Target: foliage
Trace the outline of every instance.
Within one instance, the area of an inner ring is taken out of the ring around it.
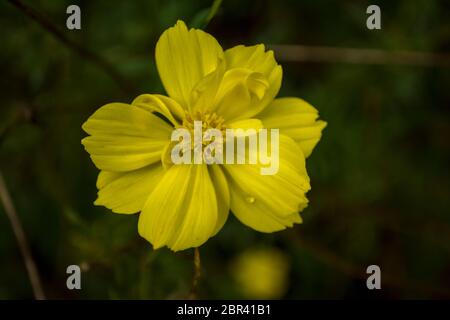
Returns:
[[[449,69],[443,67],[297,62],[279,62],[283,65],[284,79],[280,96],[301,96],[314,105],[328,124],[320,143],[306,164],[312,180],[309,207],[303,213],[304,223],[287,232],[260,234],[240,224],[232,217],[219,234],[201,247],[202,271],[198,292],[199,298],[244,298],[245,293],[234,280],[232,264],[239,255],[253,248],[278,248],[290,261],[288,287],[284,298],[351,298],[372,297],[399,298],[450,298],[450,218],[448,209],[450,148],[449,143]],[[121,299],[185,298],[191,289],[193,273],[193,250],[175,254],[166,249],[153,251],[147,242],[136,235],[137,217],[116,215],[101,207],[93,207],[97,171],[80,144],[83,134],[80,126],[95,109],[110,101],[130,102],[136,95],[122,91],[103,70],[68,48],[4,0],[0,5],[2,22],[0,136],[0,165],[26,233],[48,297],[82,299],[104,298]],[[444,0],[377,1],[382,9],[382,31],[368,31],[365,26],[366,1],[229,1],[224,2],[206,28],[227,48],[239,43],[293,44],[440,52],[448,52],[450,29]],[[211,6],[211,1],[60,1],[38,0],[26,2],[43,13],[63,31],[64,35],[105,58],[141,93],[163,92],[154,63],[154,47],[160,34],[180,18],[198,25]],[[33,298],[24,265],[8,220],[0,208],[0,299]],[[371,264],[380,265],[382,272],[382,291],[370,292],[365,287],[365,268]],[[65,28],[66,6],[78,3],[82,11],[82,31],[70,31]],[[66,267],[71,264],[82,265],[82,291],[69,291],[66,287]]]

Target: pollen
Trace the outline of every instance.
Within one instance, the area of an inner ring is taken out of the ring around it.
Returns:
[[[217,129],[224,132],[226,128],[224,124],[225,119],[215,113],[207,113],[195,112],[193,116],[190,113],[186,112],[183,122],[182,126],[190,131],[194,131],[194,121],[202,121],[202,130],[204,131],[208,129]]]
[[[226,141],[225,137],[226,137],[225,133],[227,128],[224,124],[225,121],[223,117],[220,116],[213,112],[211,113],[202,113],[198,111],[192,114],[187,111],[183,120],[182,127],[190,131],[192,137],[194,137],[194,128],[195,130],[194,122],[201,121],[201,131],[205,132],[209,129],[216,129],[221,131],[223,139],[220,141],[224,142]],[[202,143],[201,147],[204,148],[209,142],[202,139]],[[194,142],[191,143],[192,148],[194,148]]]

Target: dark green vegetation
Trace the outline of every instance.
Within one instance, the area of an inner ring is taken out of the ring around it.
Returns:
[[[450,239],[449,180],[450,146],[449,139],[450,67],[388,64],[375,65],[332,62],[278,61],[283,65],[284,79],[280,96],[300,96],[315,106],[328,124],[321,142],[306,163],[312,182],[309,207],[303,212],[304,224],[287,231],[268,235],[258,233],[242,225],[232,216],[219,234],[201,247],[202,273],[197,293],[200,298],[239,298],[244,296],[232,280],[230,266],[235,256],[250,248],[276,247],[285,252],[290,262],[289,285],[285,298],[450,298]],[[95,109],[108,102],[129,102],[139,93],[163,93],[154,62],[154,48],[159,35],[179,18],[191,25],[202,25],[210,1],[40,1],[25,1],[41,12],[70,39],[107,60],[123,77],[125,85],[120,84],[87,56],[66,47],[50,33],[6,1],[0,3],[1,39],[0,62],[0,167],[25,230],[48,298],[116,298],[143,299],[185,297],[192,290],[193,250],[175,254],[166,249],[153,252],[149,244],[137,235],[137,216],[116,215],[101,207],[93,207],[97,171],[79,141],[85,136],[80,126]],[[450,30],[447,1],[416,0],[378,1],[382,9],[382,31],[368,31],[365,26],[367,1],[240,1],[225,1],[206,29],[226,48],[239,44],[289,44],[443,52],[450,51]],[[25,267],[7,217],[0,207],[0,299],[33,298]],[[382,291],[370,292],[365,287],[365,268],[377,263],[382,269]],[[66,266],[78,263],[84,268],[81,291],[66,290]],[[82,31],[70,31],[65,28],[66,6],[76,3],[81,6]]]

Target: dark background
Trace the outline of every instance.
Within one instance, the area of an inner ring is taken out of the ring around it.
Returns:
[[[287,265],[282,293],[268,298],[450,298],[449,121],[450,75],[448,66],[358,63],[294,61],[279,60],[285,70],[280,96],[299,96],[313,104],[328,124],[321,141],[306,163],[313,187],[308,196],[311,205],[303,212],[304,223],[290,230],[272,234],[260,234],[246,227],[231,216],[221,232],[201,247],[202,273],[196,294],[200,298],[252,298],[237,280],[240,271],[236,260],[255,251],[276,250],[282,254]],[[139,93],[164,93],[155,67],[154,48],[160,34],[180,18],[191,26],[201,26],[211,1],[23,1],[38,10],[69,39],[106,60],[122,75],[124,84],[120,85],[89,53],[68,47],[7,1],[0,2],[0,168],[21,220],[40,274],[47,297],[61,299],[159,299],[187,297],[191,289],[193,275],[193,249],[174,253],[165,248],[155,252],[137,233],[137,216],[113,214],[103,207],[95,207],[97,171],[79,141],[85,136],[80,126],[96,109],[108,102],[129,102]],[[205,30],[213,34],[225,49],[240,44],[289,44],[449,53],[450,47],[449,1],[421,0],[369,1],[248,1],[226,0]],[[33,295],[22,258],[5,211],[0,207],[0,299],[32,299]],[[66,287],[66,267],[72,264],[82,265],[82,291],[69,291]],[[382,274],[382,289],[376,292],[367,290],[365,269],[370,264],[379,264]],[[66,6],[78,3],[82,13],[82,30],[66,30]],[[377,3],[382,9],[382,29],[371,31],[366,28],[366,7]]]

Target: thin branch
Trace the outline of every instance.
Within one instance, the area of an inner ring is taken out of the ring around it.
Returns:
[[[450,67],[450,53],[432,53],[412,51],[391,51],[376,49],[340,48],[336,47],[314,46],[290,45],[271,45],[270,48],[275,51],[277,58],[281,61],[308,62],[348,63],[353,64],[375,64],[379,65],[390,64],[406,65]]]
[[[125,93],[130,94],[134,94],[136,90],[120,73],[116,68],[103,58],[92,51],[85,48],[76,42],[70,39],[54,24],[42,14],[32,7],[24,3],[20,0],[7,0],[24,14],[39,24],[42,28],[50,33],[58,40],[67,47],[77,53],[81,57],[91,62],[102,70],[112,78]]]
[[[12,201],[1,171],[0,172],[0,197],[4,207],[6,214],[9,219],[19,247],[21,253],[24,260],[25,264],[31,284],[34,294],[35,299],[40,300],[45,300],[45,296],[42,287],[38,271],[35,263],[32,257],[26,237],[19,218],[16,211]]]
[[[197,297],[197,290],[199,281],[201,277],[201,264],[200,253],[198,248],[194,248],[194,274],[192,286],[191,291],[189,297],[191,299],[196,299]]]
[[[364,267],[357,265],[350,261],[338,255],[334,252],[315,243],[306,240],[297,233],[291,231],[286,234],[288,241],[293,242],[293,243],[312,254],[316,259],[329,266],[352,278],[360,280],[365,280],[369,277]],[[448,298],[450,297],[450,291],[443,288],[438,288],[432,285],[410,279],[405,279],[404,277],[392,274],[382,270],[382,286],[385,285],[389,287],[398,288],[405,290],[425,292],[432,295],[437,295],[441,297]]]

